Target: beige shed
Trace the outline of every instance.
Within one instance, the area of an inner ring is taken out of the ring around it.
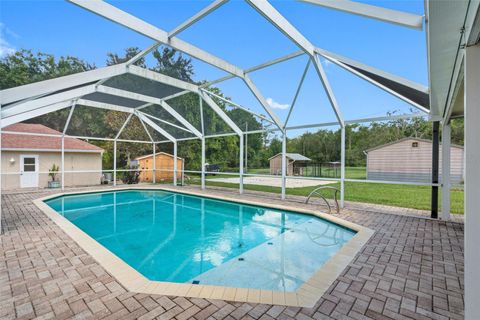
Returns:
[[[61,168],[61,137],[31,135],[27,133],[61,135],[62,133],[40,124],[17,123],[3,128],[1,152],[2,189],[32,188],[46,188],[50,179],[48,172],[54,164]],[[97,185],[101,184],[102,168],[102,157],[103,149],[81,140],[66,137],[64,146],[65,156],[65,171],[97,171],[91,172],[73,173],[65,172],[65,186],[82,186]],[[57,174],[57,181],[61,180],[61,174]],[[9,133],[7,132],[17,132],[22,134]]]

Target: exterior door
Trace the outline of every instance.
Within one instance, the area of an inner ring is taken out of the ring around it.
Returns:
[[[21,173],[20,180],[20,188],[27,188],[38,187],[39,177],[39,166],[38,155],[20,155],[20,164],[21,168],[20,169]]]

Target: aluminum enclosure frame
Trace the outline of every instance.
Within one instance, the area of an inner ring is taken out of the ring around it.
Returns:
[[[420,116],[429,115],[430,111],[410,100],[399,92],[387,88],[367,77],[361,75],[346,64],[357,66],[374,74],[402,84],[407,87],[423,92],[428,92],[428,88],[377,69],[316,47],[266,0],[246,0],[246,2],[272,25],[298,46],[300,50],[246,69],[241,68],[177,38],[176,36],[229,1],[227,0],[216,0],[169,32],[152,25],[101,0],[66,0],[76,5],[152,39],[154,43],[125,63],[84,72],[4,90],[0,91],[1,119],[1,128],[55,111],[67,108],[72,108],[62,134],[62,177],[65,171],[63,167],[64,145],[64,137],[75,137],[65,134],[76,105],[128,113],[128,117],[114,139],[102,137],[76,137],[114,141],[114,159],[116,159],[116,142],[152,143],[154,155],[157,143],[173,143],[175,160],[177,156],[177,146],[179,141],[199,138],[202,142],[202,187],[205,187],[205,139],[231,135],[238,135],[240,145],[240,192],[243,192],[243,177],[247,175],[243,172],[244,152],[243,142],[247,134],[278,131],[283,135],[283,153],[286,153],[286,138],[288,130],[318,127],[329,125],[340,125],[342,132],[341,202],[343,207],[345,174],[345,126],[351,123],[356,123],[394,119],[399,116],[384,117],[372,119],[345,120],[332,88],[321,64],[320,56],[405,101],[420,110]],[[286,122],[282,122],[248,74],[299,57],[305,54],[309,59],[299,83]],[[189,55],[228,73],[225,77],[199,85],[186,82],[134,65],[135,62],[162,44]],[[238,77],[259,102],[266,115],[257,114],[233,101],[223,101],[235,108],[239,108],[275,125],[275,129],[265,129],[254,131],[242,131],[235,123],[211,97],[219,99],[207,91],[207,86]],[[288,122],[309,66],[313,65],[325,91],[337,119],[337,123],[311,124],[288,127]],[[194,93],[198,95],[201,109],[203,101],[233,130],[232,134],[205,135],[203,113],[201,113],[201,132],[172,108],[167,101],[187,93]],[[167,97],[159,98],[111,87],[105,84],[108,79],[125,74],[130,74],[182,90]],[[380,8],[372,8],[343,1],[335,9],[417,29],[423,18],[403,13],[399,14],[400,20],[393,19],[390,11]],[[120,135],[133,116],[137,117],[149,135],[150,141],[130,140],[120,139]],[[100,93],[145,102],[138,109],[122,105],[89,100],[84,97],[93,93]],[[140,111],[150,105],[157,105],[162,108],[180,123],[183,127]],[[193,133],[193,138],[180,138],[173,135],[168,130],[157,125],[153,120]],[[286,160],[282,156],[282,198],[285,198]],[[167,139],[156,142],[148,132],[147,126]],[[116,183],[116,161],[114,161],[114,183]],[[308,1],[321,5],[325,5],[324,1]],[[418,113],[402,117],[417,117]],[[176,183],[176,160],[175,165],[174,183]]]

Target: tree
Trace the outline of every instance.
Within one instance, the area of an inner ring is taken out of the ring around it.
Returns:
[[[56,59],[53,55],[42,53],[34,53],[29,50],[21,50],[0,60],[0,87],[4,89],[61,76],[94,69],[94,65],[77,58],[68,56]],[[350,125],[346,127],[346,164],[350,166],[364,166],[366,159],[364,150],[406,137],[414,137],[432,139],[432,124],[423,118],[393,120],[363,125]],[[85,136],[114,137],[127,118],[127,114],[113,111],[77,106],[71,121],[68,133]],[[340,161],[340,130],[322,130],[313,133],[307,132],[297,137],[288,139],[287,151],[301,153],[317,162]],[[137,60],[137,65],[189,82],[193,82],[194,68],[191,59],[167,47],[160,47],[153,51],[153,65],[149,67],[145,58]],[[239,140],[237,136],[226,136],[219,138],[207,138],[206,151],[207,161],[219,164],[224,171],[239,168]],[[282,151],[282,142],[276,136],[270,140],[267,134],[248,135],[248,146],[245,151],[249,160],[249,167],[268,167],[268,158]],[[202,129],[198,94],[188,93],[167,101],[171,106],[198,130]],[[244,131],[247,124],[249,130],[261,130],[265,125],[251,114],[227,105],[223,100],[213,97],[218,106]],[[127,74],[107,79],[104,84],[141,92],[146,92],[150,86],[151,92],[146,94],[155,94],[156,86],[149,80]],[[201,165],[200,141],[196,140],[189,140],[179,143],[179,156],[184,158],[188,168],[199,170]],[[153,152],[151,144],[131,143],[119,143],[118,167],[126,166],[129,160],[137,156]],[[203,112],[205,135],[232,132],[230,127],[204,102]],[[64,109],[27,121],[33,123],[41,123],[62,132],[70,109]],[[147,140],[145,129],[139,120],[134,116],[121,137],[139,140]],[[123,54],[107,53],[107,65],[111,65],[126,62],[139,53],[141,49],[134,47],[125,49]],[[109,141],[89,141],[105,149],[103,163],[105,168],[113,168],[113,143]],[[153,105],[142,111],[178,125],[182,125],[160,106]],[[452,143],[463,146],[463,119],[453,119],[452,124]],[[158,125],[177,138],[195,137],[192,133],[158,122]],[[161,144],[156,149],[172,153],[172,144]],[[228,98],[215,86],[207,89],[224,98]],[[159,140],[166,140],[150,128],[150,133],[155,135]],[[388,115],[395,115],[398,111],[393,111]],[[206,83],[197,81],[198,85]]]
[[[69,56],[60,58],[56,60],[53,55],[39,52],[35,54],[30,50],[21,49],[12,54],[0,59],[0,90],[6,89],[31,83],[94,69],[95,65],[86,62],[78,58]]]
[[[166,47],[162,47],[161,52],[158,48],[153,52],[153,56],[156,60],[157,64],[152,70],[187,82],[192,82],[192,78],[194,74],[194,68],[191,59],[186,58],[180,53],[173,49]]]
[[[63,57],[63,56],[56,60],[53,55],[39,52],[35,54],[30,50],[21,49],[12,54],[0,59],[0,89],[5,89],[67,75],[95,69],[95,65],[86,62],[80,59],[71,56]],[[53,113],[47,114],[37,118],[26,121],[32,123],[40,123],[48,126],[58,131],[63,131],[64,126],[69,112],[68,108]]]
[[[124,63],[130,60],[142,51],[137,47],[128,47],[130,48],[126,48],[123,56],[120,56],[116,53],[110,53],[112,52],[107,53],[107,57],[108,57],[106,62],[107,66],[119,64]],[[146,58],[142,57],[135,62],[134,65],[146,68],[145,59]]]

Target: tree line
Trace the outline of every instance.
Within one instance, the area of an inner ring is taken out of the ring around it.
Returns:
[[[401,119],[365,124],[356,124],[346,126],[345,160],[347,166],[366,166],[366,158],[365,151],[371,148],[408,137],[432,140],[432,123],[424,118],[413,118],[411,119]],[[340,161],[340,154],[341,132],[338,128],[337,130],[319,130],[313,133],[305,133],[287,141],[287,152],[293,152],[300,153],[308,157],[317,162]],[[452,143],[459,145],[463,145],[463,119],[457,119],[452,121]],[[282,147],[279,139],[276,143],[277,149]]]
[[[96,66],[79,58],[70,56],[57,58],[50,54],[34,52],[23,49],[0,59],[0,89],[4,89],[84,71],[95,69]],[[413,137],[431,139],[432,135],[431,123],[423,118],[393,120],[362,125],[350,125],[346,127],[346,166],[364,166],[366,159],[364,150],[406,137]],[[128,114],[113,111],[77,106],[67,132],[73,135],[99,137],[114,137],[127,118]],[[320,129],[314,132],[309,131],[298,136],[287,139],[287,152],[300,153],[317,162],[340,161],[340,130]],[[168,47],[159,47],[153,52],[154,64],[149,66],[144,59],[137,60],[136,65],[192,83],[195,72],[191,59]],[[222,170],[238,170],[239,160],[239,139],[235,136],[206,139],[206,162],[219,164]],[[268,159],[281,151],[281,138],[276,134],[250,134],[246,150],[249,168],[268,168]],[[189,93],[167,101],[171,106],[201,132],[199,97],[195,94]],[[212,97],[215,101],[241,129],[258,130],[264,128],[264,122],[243,110],[228,107],[223,100]],[[126,167],[130,160],[152,152],[152,144],[132,143],[117,143],[117,167]],[[185,159],[186,169],[199,170],[201,165],[201,145],[198,139],[179,142],[178,155]],[[204,102],[203,113],[205,134],[232,132],[227,124],[222,120]],[[27,121],[33,123],[40,123],[62,132],[69,112],[68,108]],[[110,85],[119,88],[129,88],[133,91],[146,89],[147,85],[129,75],[121,75],[106,81],[103,85]],[[140,121],[133,116],[120,138],[149,141],[149,137]],[[111,65],[126,62],[140,52],[140,48],[127,48],[122,54],[107,53],[106,64]],[[103,148],[103,168],[108,169],[113,168],[113,141],[88,141]],[[459,119],[452,122],[452,142],[463,146],[463,120]],[[154,105],[141,110],[158,118],[173,122],[173,118],[160,107]],[[176,137],[191,137],[189,133],[161,122],[155,123]],[[157,150],[173,153],[172,143],[158,144]],[[222,97],[226,97],[217,87],[207,89]],[[149,128],[149,134],[162,141],[162,136]],[[195,84],[204,84],[203,80]]]

